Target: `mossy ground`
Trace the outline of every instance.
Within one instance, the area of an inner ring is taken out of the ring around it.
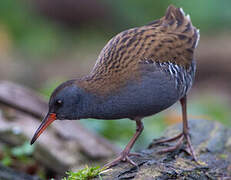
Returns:
[[[69,176],[63,178],[63,180],[87,180],[98,177],[100,179],[102,179],[100,175],[100,173],[105,169],[98,167],[100,166],[94,167],[90,167],[86,166],[86,167],[76,172],[69,171],[65,173]]]

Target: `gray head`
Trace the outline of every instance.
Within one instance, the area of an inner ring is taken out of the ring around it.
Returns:
[[[82,89],[78,88],[76,84],[75,85],[74,80],[70,80],[72,81],[68,81],[62,84],[55,89],[50,98],[49,105],[49,113],[53,113],[56,115],[56,119],[62,120],[65,119],[73,120],[74,119],[79,119],[79,114],[82,109],[82,104],[85,94]]]
[[[87,118],[88,114],[89,114],[88,105],[88,99],[89,101],[88,95],[85,91],[78,87],[74,80],[70,80],[62,84],[55,89],[50,98],[49,104],[49,108],[48,113],[35,133],[34,137],[32,139],[31,144],[33,144],[40,135],[51,123],[57,119],[61,120],[66,119],[72,120],[74,119]]]

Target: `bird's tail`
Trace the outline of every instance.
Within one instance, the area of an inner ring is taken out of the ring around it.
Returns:
[[[168,25],[168,29],[169,28],[173,31],[181,33],[183,38],[184,35],[191,39],[192,39],[191,44],[192,44],[192,48],[194,48],[197,46],[199,39],[200,33],[199,35],[199,30],[197,29],[193,26],[189,15],[185,15],[185,14],[182,8],[177,8],[172,5],[170,5],[167,10],[165,15],[162,19],[162,21],[163,23]]]
[[[170,5],[167,10],[165,16],[160,19],[149,24],[154,26],[157,25],[161,25],[166,27],[168,32],[172,32],[175,33],[180,34],[180,38],[185,39],[183,38],[187,38],[190,40],[191,48],[193,48],[194,49],[197,45],[200,37],[199,30],[197,29],[193,26],[189,15],[185,15],[185,14],[182,8],[177,8],[172,5]]]

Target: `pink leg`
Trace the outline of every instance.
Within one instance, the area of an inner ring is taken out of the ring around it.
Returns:
[[[188,124],[187,115],[187,100],[186,96],[181,99],[180,100],[182,109],[183,125],[183,132],[176,136],[175,137],[163,140],[158,141],[154,144],[159,144],[161,143],[174,141],[178,139],[179,139],[176,144],[177,145],[172,146],[172,147],[161,150],[160,153],[172,152],[173,151],[179,148],[184,142],[184,139],[186,142],[188,147],[187,148],[186,150],[188,153],[187,149],[189,149],[189,152],[195,161],[197,161],[197,159],[195,155],[195,153],[191,144],[191,140],[190,140]]]
[[[139,155],[136,153],[130,153],[130,151],[137,139],[139,137],[143,130],[143,124],[140,118],[139,119],[135,119],[136,123],[136,132],[125,148],[116,159],[115,159],[111,162],[105,165],[104,167],[110,168],[111,167],[119,163],[120,161],[127,162],[135,166],[137,166],[135,162],[134,162],[128,157],[134,155]]]

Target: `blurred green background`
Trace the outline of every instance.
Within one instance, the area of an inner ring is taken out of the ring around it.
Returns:
[[[96,1],[86,0],[0,0],[0,80],[8,80],[20,83],[33,89],[44,96],[44,98],[48,100],[50,94],[58,84],[68,79],[79,77],[88,73],[95,63],[97,56],[108,40],[118,33],[131,27],[144,25],[163,16],[168,5],[173,4],[178,7],[182,7],[186,13],[190,15],[194,26],[200,29],[201,37],[198,48],[196,52],[196,56],[198,67],[196,81],[189,98],[188,109],[190,118],[204,118],[219,121],[231,127],[231,123],[230,119],[231,115],[230,109],[231,99],[231,85],[230,81],[231,73],[231,13],[230,9],[231,5],[231,0],[224,0],[220,1],[214,0],[195,0],[191,1],[181,0],[100,0]],[[99,133],[108,138],[121,147],[126,144],[135,131],[135,123],[127,120],[106,121],[88,120],[82,120],[81,123],[88,128]],[[159,137],[167,126],[181,121],[181,113],[179,105],[175,106],[155,116],[146,118],[144,121],[145,129],[134,149],[139,149],[147,146],[150,141],[155,137]]]
[[[25,0],[2,0],[0,3],[0,50],[1,66],[0,79],[12,80],[33,88],[44,96],[48,100],[50,94],[55,87],[60,83],[65,80],[87,74],[93,66],[99,52],[109,39],[121,31],[136,26],[140,26],[145,24],[164,15],[166,9],[169,4],[173,4],[184,9],[185,12],[190,14],[193,24],[200,29],[201,35],[201,41],[221,35],[226,34],[226,36],[231,35],[231,10],[230,12],[231,1],[225,0],[219,2],[215,0],[199,0],[189,1],[177,0],[173,1],[133,0],[104,0],[92,2],[93,1],[76,0],[60,1],[50,0],[35,0],[31,1]],[[221,97],[213,96],[214,90],[200,88],[198,85],[192,93],[196,97],[189,101],[189,114],[198,117],[206,117],[217,120],[230,125],[229,101],[220,94]],[[81,123],[94,130],[113,140],[119,144],[124,145],[133,133],[135,127],[131,128],[132,122],[123,120],[115,121],[105,121],[85,120]],[[166,125],[180,121],[180,110],[178,106],[169,111],[149,118],[143,122],[152,125],[147,125],[140,141],[146,145],[153,137],[160,135]],[[205,96],[201,97],[196,91],[204,91]],[[198,61],[202,61],[200,57],[197,52]]]

